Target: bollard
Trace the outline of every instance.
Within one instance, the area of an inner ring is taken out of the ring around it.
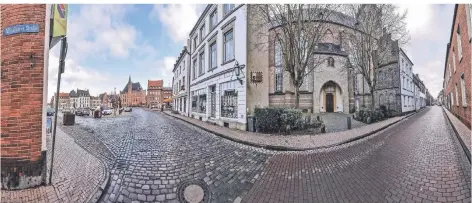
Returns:
[[[347,117],[347,124],[348,130],[351,129],[351,117]]]

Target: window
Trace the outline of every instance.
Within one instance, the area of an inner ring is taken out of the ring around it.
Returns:
[[[458,92],[457,83],[455,85],[455,94],[456,106],[459,106],[458,96]]]
[[[185,90],[185,75],[182,79],[182,90]]]
[[[402,78],[403,86],[402,84],[404,90],[406,85],[405,81],[405,77],[403,75],[403,80]]]
[[[328,67],[334,67],[334,62],[335,62],[333,58],[331,57],[329,57],[328,60]]]
[[[453,73],[457,72],[456,71],[456,59],[454,54],[454,50],[452,55],[453,59],[453,68],[454,72]]]
[[[193,40],[193,50],[196,51],[197,47],[197,36],[195,36]]]
[[[407,101],[406,96],[404,96],[403,103],[404,103],[404,107],[406,107],[406,103]]]
[[[407,79],[407,83],[406,86],[407,84],[406,89],[409,90],[410,89],[409,85],[410,83],[409,79]]]
[[[223,4],[224,10],[224,16],[228,15],[229,12],[233,10],[235,5],[233,4]]]
[[[224,34],[224,62],[226,62],[230,60],[234,59],[234,46],[233,35],[233,31],[232,29],[230,30]]]
[[[199,61],[199,76],[205,73],[204,72],[205,56],[204,58],[205,54],[203,51],[201,54],[200,52]]]
[[[459,62],[461,61],[462,57],[462,51],[461,38],[460,31],[460,27],[459,24],[457,30],[456,34],[456,38],[457,44],[458,54]]]
[[[450,63],[448,64],[449,68],[449,72],[448,75],[449,73],[449,78],[450,78],[452,74],[450,73],[452,73],[452,69],[451,68]]]
[[[381,81],[382,73],[382,71],[380,71],[378,72],[377,81]]]
[[[210,45],[210,68],[208,69],[212,69],[217,68],[217,52],[216,41],[214,42]]]
[[[217,24],[218,23],[217,10],[215,10],[210,16],[210,30],[213,30],[214,28]]]
[[[275,91],[277,92],[281,92],[283,88],[283,75],[282,56],[282,52],[280,44],[280,42],[276,42],[275,47],[275,55],[274,60],[275,58]]]
[[[222,103],[221,108],[221,117],[232,118],[237,118],[238,102],[237,103],[238,96],[237,92],[234,90],[226,90],[222,93],[221,100]]]
[[[200,29],[200,41],[201,43],[206,36],[205,24],[203,24]]]
[[[197,67],[196,63],[197,65],[197,59],[194,59],[193,64],[193,72],[192,70],[193,74],[193,79],[197,78],[196,77],[196,70],[197,72],[196,65]]]
[[[461,91],[462,105],[463,107],[467,107],[466,94],[466,89],[465,82],[464,73],[462,73],[461,78]]]
[[[185,72],[185,61],[183,61],[183,69]]]

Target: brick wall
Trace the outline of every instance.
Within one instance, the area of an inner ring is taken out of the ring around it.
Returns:
[[[1,79],[1,162],[2,166],[1,171],[2,189],[19,189],[29,187],[40,184],[43,180],[41,176],[43,165],[45,162],[45,153],[41,151],[42,124],[44,49],[45,37],[45,25],[46,5],[32,4],[23,4],[21,5],[0,5],[1,15],[1,70],[2,72]],[[3,30],[7,27],[16,24],[39,24],[39,33],[24,33],[6,36],[3,35]],[[33,54],[35,59],[35,64],[33,68],[30,67],[30,55]]]
[[[449,68],[447,64],[451,64],[451,69],[452,71],[451,76],[445,88],[445,95],[450,95],[451,91],[455,101],[451,106],[451,112],[470,128],[471,126],[471,78],[471,46],[467,23],[466,10],[466,5],[458,3],[455,17],[452,34],[452,39],[449,43],[446,68]],[[461,77],[463,73],[465,80],[467,107],[462,106],[461,85]],[[460,27],[461,42],[462,48],[462,59],[458,56],[457,35],[457,28]],[[454,72],[453,64],[454,62],[452,55],[453,53],[455,56],[456,71]],[[456,96],[455,87],[457,83],[458,102],[456,100]]]

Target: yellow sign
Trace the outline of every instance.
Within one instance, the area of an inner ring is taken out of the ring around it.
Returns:
[[[53,26],[53,30],[52,37],[55,37],[66,36],[67,30],[67,19],[68,5],[66,4],[54,4],[54,11]]]

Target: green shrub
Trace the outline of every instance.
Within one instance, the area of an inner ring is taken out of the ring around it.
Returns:
[[[266,107],[264,108],[255,108],[254,112],[256,120],[256,127],[258,131],[268,133],[275,132],[279,132],[281,127],[280,124],[281,123],[280,118],[283,111],[283,109],[282,108],[270,107]]]
[[[305,121],[302,118],[302,111],[297,109],[284,109],[280,117],[281,124],[282,126],[286,126],[289,125],[291,129],[295,129],[295,128],[303,126],[305,124],[301,124]]]
[[[278,132],[285,131],[292,129],[302,129],[306,127],[306,122],[304,121],[302,111],[298,109],[288,109],[273,107],[268,107],[264,108],[255,108],[254,112],[256,121],[256,127],[259,132],[268,133]],[[288,125],[290,128],[288,129]]]

